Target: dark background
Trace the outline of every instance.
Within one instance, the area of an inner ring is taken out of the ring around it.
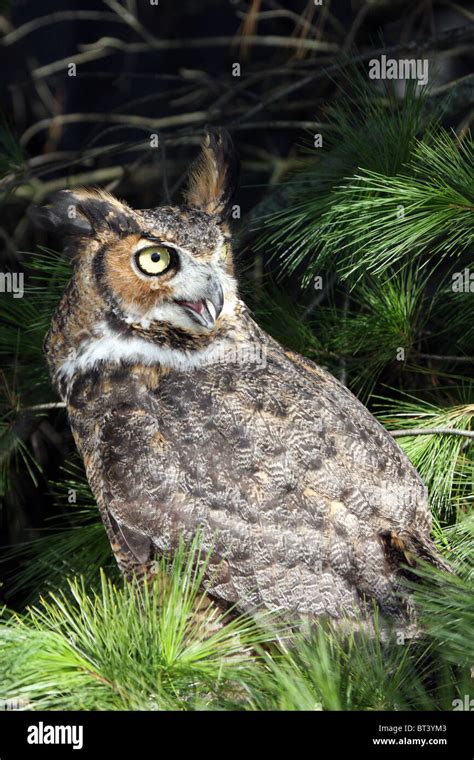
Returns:
[[[337,70],[351,57],[370,58],[373,51],[394,50],[430,53],[431,73],[436,65],[436,87],[454,81],[470,72],[469,47],[473,48],[468,14],[472,3],[397,2],[352,2],[334,0],[319,7],[308,1],[281,2],[248,0],[244,2],[183,0],[179,3],[163,0],[153,7],[148,0],[126,2],[120,14],[116,1],[52,0],[39,4],[18,0],[5,12],[4,31],[16,29],[20,36],[5,35],[0,53],[3,110],[27,157],[37,158],[29,173],[45,181],[71,174],[93,175],[93,170],[122,165],[123,177],[107,181],[107,172],[97,175],[101,185],[112,184],[113,191],[142,207],[157,205],[164,200],[163,174],[167,173],[168,191],[172,193],[183,169],[193,155],[205,123],[219,123],[233,129],[245,165],[239,201],[246,213],[272,184],[279,179],[302,137],[302,123],[320,120],[323,107],[344,93]],[[114,117],[129,114],[151,120],[190,114],[188,123],[158,129],[164,149],[150,152],[145,146],[152,129],[147,122],[142,128],[114,122]],[[465,100],[449,116],[450,124],[457,125],[469,105]],[[300,83],[309,73],[317,78],[283,97],[280,92],[290,85]],[[303,45],[316,40],[333,48],[316,52]],[[153,41],[172,41],[175,49],[161,50],[153,46]],[[49,122],[30,137],[24,132],[46,118]],[[67,63],[77,61],[77,77],[67,76]],[[232,77],[232,63],[241,63],[241,78]],[[270,42],[272,35],[289,41],[283,48]],[[93,61],[82,60],[93,46],[98,55]],[[226,44],[204,42],[208,37],[230,39]],[[75,123],[62,123],[61,116],[77,114]],[[40,158],[57,153],[66,155],[42,163]],[[261,38],[259,43],[245,43],[248,34]],[[129,19],[136,13],[139,29]],[[258,113],[251,110],[269,100]],[[112,156],[107,147],[112,144],[117,146]],[[94,17],[83,19],[87,11],[93,11]],[[23,204],[14,210],[22,217]],[[85,114],[98,114],[97,121]],[[195,112],[204,114],[192,121]],[[121,42],[127,49],[116,49]]]

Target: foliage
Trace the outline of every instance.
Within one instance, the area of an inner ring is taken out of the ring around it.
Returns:
[[[196,541],[185,557],[183,547],[176,554],[169,568],[163,559],[157,564],[155,582],[140,587],[137,583],[115,584],[102,573],[98,589],[91,592],[83,579],[70,580],[66,591],[52,593],[22,615],[6,614],[0,630],[0,681],[3,701],[17,699],[36,709],[130,709],[134,710],[201,709],[223,694],[226,701],[238,698],[237,689],[247,677],[250,650],[262,641],[262,635],[251,621],[239,619],[224,624],[223,616],[213,608],[203,609],[203,598],[200,590],[205,564],[201,562]]]
[[[428,586],[415,586],[418,609],[425,628],[422,640],[387,638],[377,624],[374,636],[360,631],[348,635],[321,624],[312,632],[293,633],[290,639],[282,629],[275,640],[275,625],[268,616],[259,625],[241,616],[226,622],[215,609],[200,610],[202,569],[197,571],[198,544],[189,555],[179,550],[170,567],[160,561],[154,583],[144,587],[113,582],[102,573],[96,590],[89,590],[83,579],[70,580],[65,590],[50,594],[21,614],[4,612],[0,628],[0,700],[23,705],[23,709],[169,710],[224,709],[257,710],[451,710],[453,700],[468,693],[473,652],[469,642],[473,621],[471,582],[426,568],[418,573]]]
[[[392,409],[383,413],[381,418],[389,428],[407,429],[407,438],[402,438],[400,442],[408,456],[419,472],[432,495],[432,506],[442,515],[450,510],[462,512],[469,509],[472,501],[473,461],[474,441],[455,435],[431,435],[409,436],[410,428],[425,429],[451,429],[470,431],[473,429],[474,413],[474,404],[466,402],[453,406],[441,406],[411,397],[406,400],[400,399]],[[464,398],[472,397],[472,386],[460,389]]]

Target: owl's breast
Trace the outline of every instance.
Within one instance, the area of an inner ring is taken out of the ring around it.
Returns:
[[[229,580],[217,583],[212,593],[219,598],[239,603],[243,609],[262,603],[321,614],[326,610],[336,617],[338,608],[353,603],[356,585],[363,594],[376,587],[379,598],[391,598],[389,572],[381,535],[428,535],[429,525],[423,485],[399,447],[349,391],[323,370],[267,342],[264,361],[242,361],[242,356],[186,371],[135,366],[108,370],[97,376],[77,378],[69,410],[73,428],[94,491],[100,504],[120,525],[138,532],[159,552],[172,551],[182,537],[189,543],[199,530],[207,547],[225,560]]]

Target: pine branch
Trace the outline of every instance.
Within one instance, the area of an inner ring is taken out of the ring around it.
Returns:
[[[394,437],[406,437],[422,435],[456,435],[474,439],[474,431],[470,431],[453,428],[413,428],[409,430],[398,430],[400,431],[389,430],[390,434]]]
[[[15,614],[5,615],[0,627],[0,696],[3,701],[16,699],[21,694],[33,709],[108,709],[123,710],[204,709],[217,700],[239,707],[247,702],[246,692],[258,674],[258,666],[250,660],[250,653],[259,645],[270,640],[271,635],[246,618],[240,617],[230,621],[203,597],[202,584],[205,567],[197,538],[188,554],[180,548],[169,565],[163,560],[156,563],[155,580],[141,587],[138,583],[114,584],[102,574],[95,591],[83,580],[70,581],[65,591],[49,594],[22,615]]]
[[[460,396],[467,396],[467,402],[449,406],[430,402],[405,394],[406,400],[383,399],[388,409],[378,415],[380,420],[391,432],[395,427],[395,437],[402,440],[401,444],[427,486],[436,515],[445,517],[451,515],[456,511],[458,504],[466,499],[471,492],[472,470],[472,448],[474,413],[474,406],[470,401],[472,394],[471,384],[467,383],[465,389],[460,385]],[[454,393],[451,386],[450,393]]]
[[[417,356],[423,359],[445,362],[464,363],[474,363],[474,356],[459,356],[441,355],[422,353],[418,353]]]

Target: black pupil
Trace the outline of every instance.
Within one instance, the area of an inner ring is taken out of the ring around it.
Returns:
[[[160,259],[162,254],[155,252],[151,254],[151,260],[154,262],[158,262]]]

